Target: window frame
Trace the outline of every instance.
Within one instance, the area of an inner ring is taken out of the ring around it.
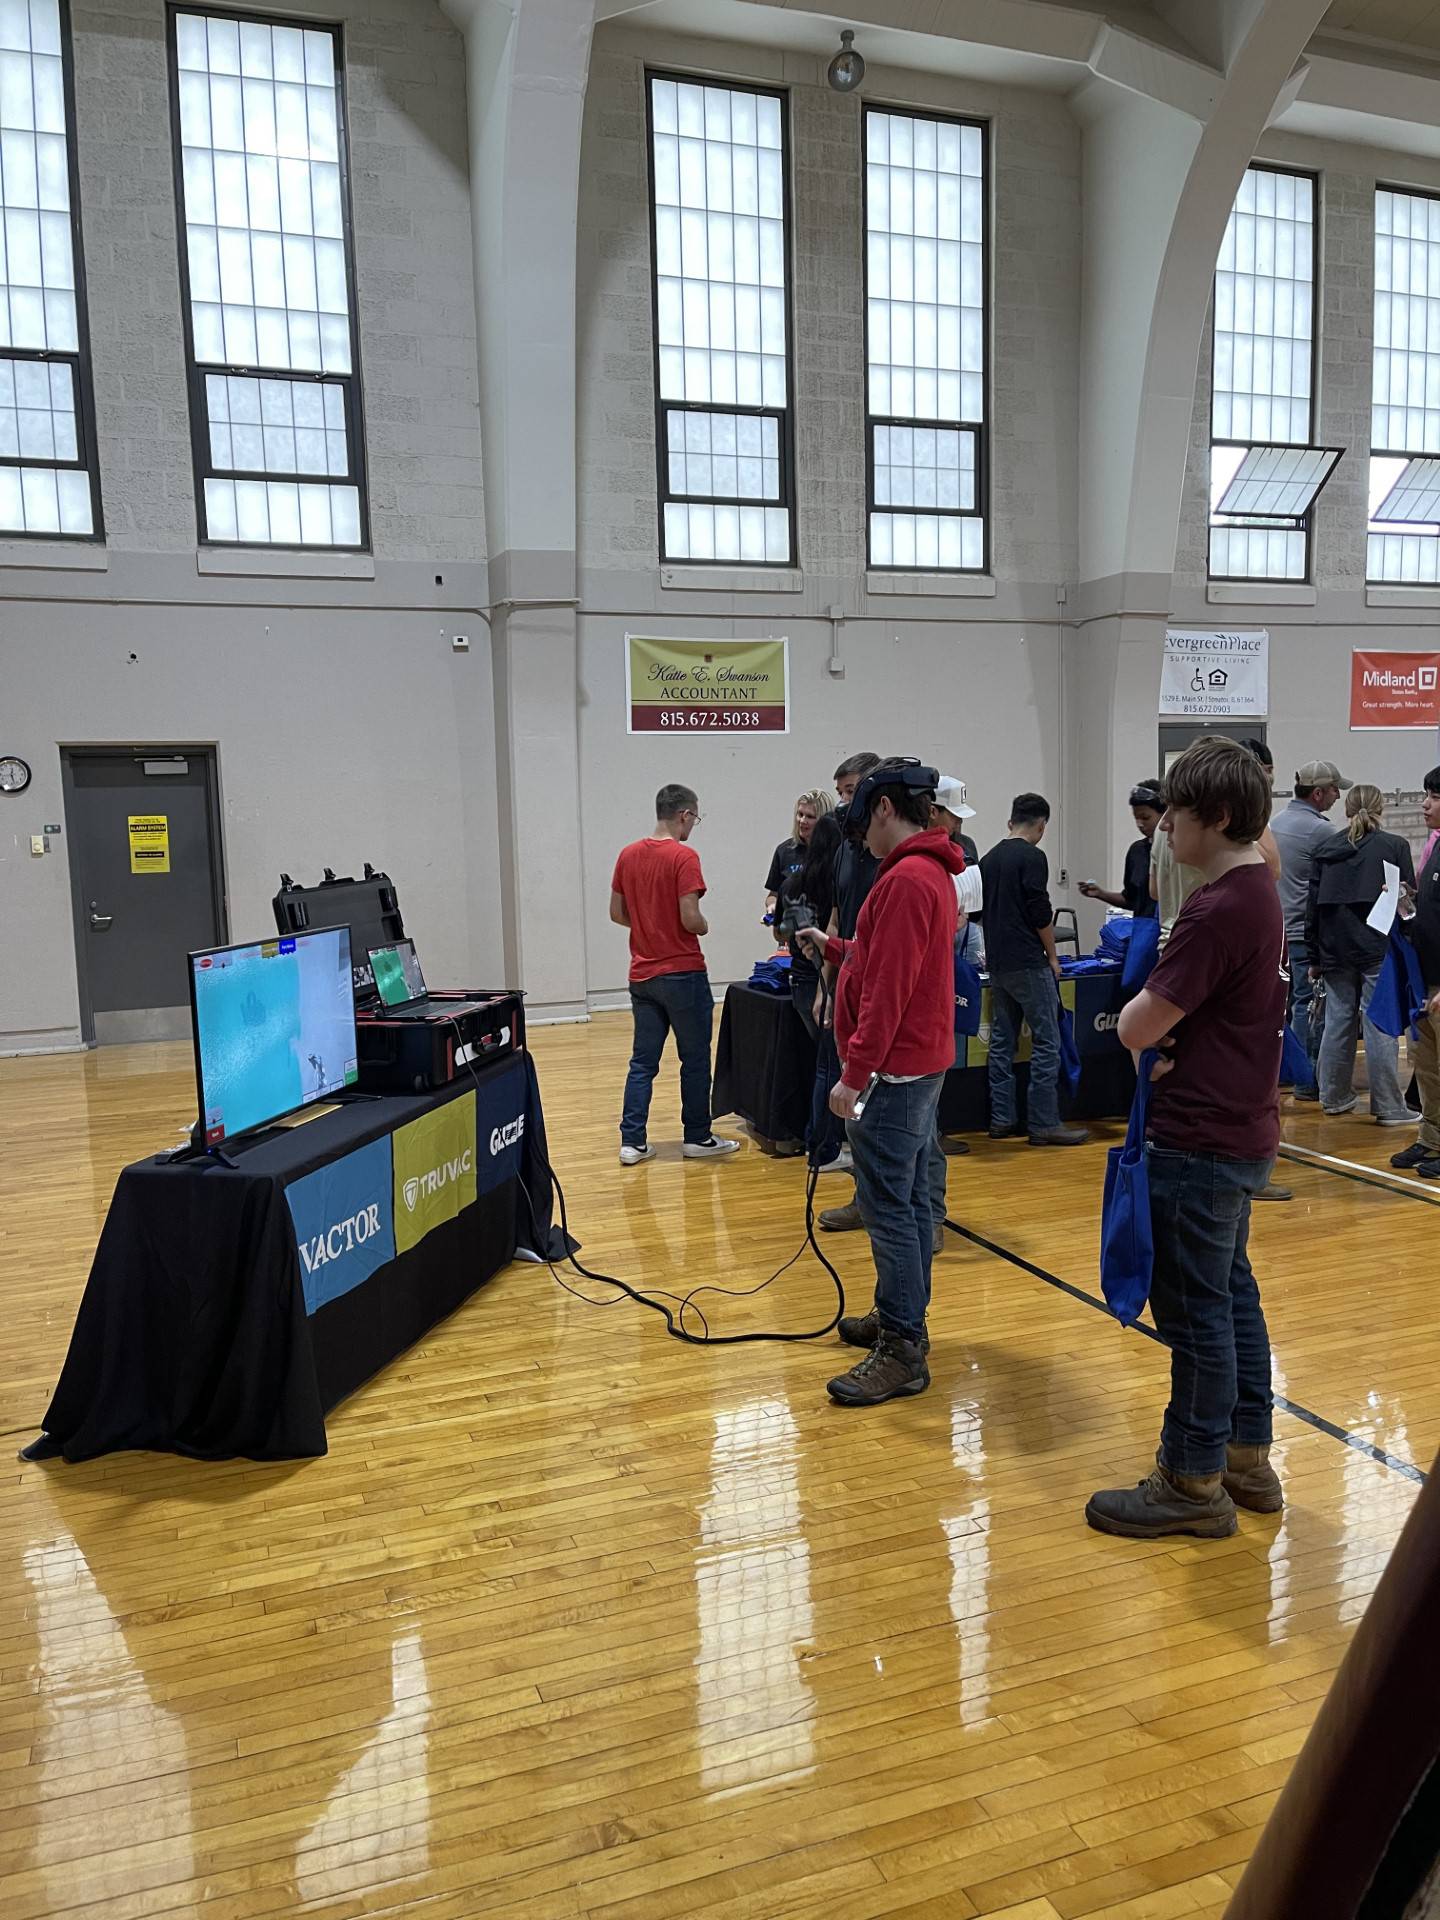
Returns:
[[[351,181],[346,45],[343,24],[307,16],[234,9],[210,0],[166,0],[166,31],[174,200],[190,428],[197,545],[225,550],[309,554],[369,554],[372,547]],[[225,363],[198,363],[195,353],[180,108],[177,19],[180,13],[268,27],[283,26],[329,34],[335,45],[337,144],[352,369],[348,375]],[[346,474],[285,474],[216,468],[210,458],[207,374],[298,384],[342,386],[350,471]],[[354,485],[359,495],[359,545],[291,543],[214,539],[209,532],[204,486],[206,478],[303,484]]]
[[[46,365],[59,363],[71,366],[76,402],[77,459],[73,460],[41,459],[21,454],[0,456],[0,466],[88,473],[90,485],[92,531],[86,535],[60,530],[52,532],[0,527],[0,541],[42,541],[104,545],[105,537],[99,455],[100,451],[94,397],[93,372],[79,174],[74,41],[69,0],[57,0],[61,40],[61,72],[64,107],[70,227],[75,284],[77,348],[72,354],[54,349],[0,348],[0,359]]]
[[[1312,189],[1310,381],[1308,403],[1308,434],[1305,443],[1254,439],[1217,438],[1213,432],[1216,352],[1215,291],[1218,263],[1211,276],[1211,354],[1207,430],[1207,454],[1205,479],[1207,534],[1206,557],[1206,585],[1308,586],[1314,585],[1314,510],[1319,494],[1298,525],[1305,539],[1305,568],[1302,576],[1294,578],[1260,575],[1215,574],[1213,570],[1213,533],[1230,529],[1214,527],[1214,511],[1209,504],[1211,458],[1216,447],[1280,446],[1317,449],[1316,428],[1320,361],[1321,281],[1320,241],[1322,204],[1320,171],[1252,158],[1244,169],[1310,180]],[[1297,531],[1296,526],[1275,527],[1266,530]],[[1234,200],[1226,221],[1233,217]]]
[[[1368,510],[1368,489],[1371,463],[1375,458],[1410,460],[1440,458],[1440,453],[1405,451],[1375,447],[1373,438],[1374,405],[1372,400],[1367,438],[1367,500],[1365,585],[1380,587],[1417,585],[1433,590],[1433,582],[1408,582],[1370,575],[1369,566],[1369,546],[1372,538],[1386,538],[1386,533],[1372,534],[1372,525],[1392,530],[1403,523],[1371,522]],[[1371,340],[1371,378],[1373,386],[1376,345],[1374,334],[1374,306],[1379,289],[1376,284],[1373,244],[1376,232],[1376,201],[1382,192],[1435,202],[1440,201],[1440,191],[1402,184],[1378,178],[1372,183],[1371,204],[1372,269],[1370,294]],[[1411,532],[1408,537],[1423,538],[1435,537]]]
[[[862,391],[866,481],[864,516],[866,569],[876,569],[871,547],[873,514],[907,510],[875,504],[874,427],[928,428],[974,434],[976,442],[976,505],[972,508],[912,508],[908,511],[960,519],[980,518],[982,529],[982,559],[979,567],[899,566],[887,562],[880,570],[886,573],[933,574],[971,578],[987,576],[993,567],[992,489],[990,416],[993,410],[993,293],[991,121],[979,117],[895,104],[867,96],[861,103],[861,142],[860,245],[861,249],[863,345]],[[978,130],[981,144],[982,221],[981,324],[985,355],[982,385],[986,418],[980,423],[871,414],[869,380],[870,356],[868,211],[869,111]]]
[[[660,566],[740,568],[798,570],[800,566],[795,426],[794,211],[789,90],[720,75],[691,72],[646,64],[644,70],[646,171],[650,252],[650,296],[657,501],[657,553]],[[786,408],[666,399],[660,393],[659,286],[653,81],[724,88],[777,100],[781,119],[781,165],[784,232]],[[673,494],[669,485],[668,412],[721,414],[781,420],[778,440],[780,499],[773,502],[740,497]],[[785,561],[671,556],[666,553],[665,514],[668,504],[784,508],[789,532],[789,556]]]

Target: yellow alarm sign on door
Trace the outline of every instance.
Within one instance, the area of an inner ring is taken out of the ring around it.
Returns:
[[[162,815],[128,816],[128,828],[130,855],[130,869],[132,873],[168,873],[170,869],[170,854],[168,816]]]

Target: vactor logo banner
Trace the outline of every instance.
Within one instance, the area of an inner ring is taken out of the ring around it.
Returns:
[[[417,1245],[433,1228],[455,1217],[476,1200],[476,1099],[471,1091],[398,1130],[393,1136],[393,1180],[396,1253],[402,1253]]]
[[[360,1149],[291,1184],[285,1191],[295,1230],[307,1315],[359,1285],[380,1267],[394,1259],[396,1250],[393,1213],[391,1141],[388,1137]]]

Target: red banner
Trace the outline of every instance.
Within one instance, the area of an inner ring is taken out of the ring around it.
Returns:
[[[1351,729],[1440,729],[1440,653],[1356,651],[1352,653]]]
[[[741,708],[689,707],[664,708],[633,703],[631,709],[630,732],[637,733],[652,731],[723,731],[732,733],[762,731],[786,731],[786,708],[782,705],[757,705]]]

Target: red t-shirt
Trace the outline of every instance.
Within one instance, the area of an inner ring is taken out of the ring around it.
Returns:
[[[682,927],[678,901],[688,893],[703,895],[706,890],[698,855],[686,844],[675,840],[647,838],[628,845],[618,856],[611,889],[623,896],[630,919],[630,982],[644,981],[667,973],[704,972],[706,963],[697,936]]]
[[[1182,1009],[1186,1017],[1174,1028],[1174,1069],[1155,1084],[1149,1133],[1158,1146],[1237,1159],[1273,1159],[1280,1139],[1278,1083],[1288,981],[1283,922],[1276,882],[1265,864],[1239,867],[1197,890],[1186,900],[1165,950],[1146,983],[1151,992]]]

